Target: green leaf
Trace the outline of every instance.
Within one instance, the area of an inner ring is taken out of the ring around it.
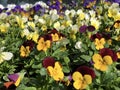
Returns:
[[[94,42],[91,44],[91,46],[92,50],[96,50]]]
[[[64,60],[67,65],[70,61],[69,57],[64,57]]]
[[[69,73],[70,72],[70,68],[66,66],[63,66],[63,72],[65,73]]]
[[[91,56],[85,55],[81,55],[80,57],[85,60],[89,62],[91,60]]]
[[[27,87],[23,90],[38,90],[34,87]]]
[[[41,68],[40,70],[40,74],[43,76],[47,74],[46,71],[46,69],[45,68]]]

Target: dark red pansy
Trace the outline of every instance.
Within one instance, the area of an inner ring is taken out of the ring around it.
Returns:
[[[93,69],[87,66],[81,66],[76,69],[78,71],[83,75],[87,74],[92,75],[90,76],[94,79],[96,77],[95,73]]]
[[[103,31],[102,35],[106,40],[111,39],[111,35],[107,33],[104,33]]]
[[[92,35],[90,39],[93,41],[97,38],[100,40],[102,37],[102,35],[98,33],[97,33],[93,35]]]
[[[52,36],[49,34],[44,35],[43,37],[45,41],[48,40],[52,41]]]
[[[91,25],[87,27],[88,31],[92,32],[93,31],[95,30],[95,27]]]
[[[54,68],[55,60],[53,57],[45,57],[43,60],[42,65],[43,63],[43,67],[47,68],[49,66],[53,66]]]
[[[113,61],[117,61],[118,58],[116,53],[112,50],[108,48],[104,48],[99,51],[101,52],[99,52],[102,57],[106,56],[107,55],[111,56],[113,60]]]
[[[35,44],[35,42],[31,40],[28,40],[24,42],[23,45],[24,47],[29,46],[30,48],[30,50],[32,50]]]

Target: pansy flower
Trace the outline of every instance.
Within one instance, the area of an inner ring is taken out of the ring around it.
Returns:
[[[15,73],[13,74],[9,74],[8,77],[9,81],[4,83],[4,85],[7,89],[8,88],[12,85],[15,85],[15,87],[19,86],[20,83],[23,78],[25,73]]]
[[[117,20],[114,24],[113,26],[116,28],[120,28],[120,20]]]
[[[120,60],[120,51],[117,52],[117,56]]]
[[[55,59],[52,57],[46,57],[44,58],[42,63],[45,68],[47,68],[49,66],[54,66],[55,62]]]
[[[99,40],[102,38],[102,35],[99,33],[95,33],[97,34],[93,34],[90,38],[93,42],[97,37]]]
[[[87,66],[80,66],[75,70],[78,71],[84,76],[86,74],[91,75],[91,76],[93,80],[96,76],[95,73],[93,69]]]
[[[92,83],[92,79],[91,75],[87,74],[83,75],[79,72],[77,71],[73,73],[72,77],[74,82],[73,83],[74,88],[78,90],[79,88],[79,90],[84,89],[86,89],[88,85]]]
[[[98,39],[97,37],[94,42],[97,50],[99,50],[103,48],[104,48],[105,40],[104,38]]]
[[[24,29],[25,25],[24,26],[24,22],[21,17],[17,16],[15,18],[17,22],[17,23],[21,29]]]
[[[47,70],[49,74],[55,81],[59,81],[63,80],[64,76],[64,73],[63,73],[61,64],[59,62],[55,62],[54,68],[53,66],[49,66],[48,65]]]
[[[25,41],[21,46],[20,49],[20,56],[23,57],[28,57],[30,53],[34,46],[34,42],[30,40]]]
[[[53,43],[54,41],[58,41],[61,40],[64,36],[64,35],[60,33],[55,29],[52,30],[48,33],[51,35]]]
[[[0,64],[5,61],[6,61],[10,60],[13,56],[13,53],[9,52],[3,51],[5,47],[1,47],[3,48],[0,48]]]
[[[99,54],[94,54],[92,58],[93,59],[94,67],[99,70],[101,71],[105,71],[109,68],[107,67],[113,63],[112,57],[108,55],[107,55],[103,57]]]
[[[79,30],[82,34],[83,33],[87,32],[87,30],[91,32],[95,30],[95,27],[91,25],[90,26],[84,25],[80,27]]]
[[[109,48],[104,48],[100,50],[99,54],[103,57],[107,55],[111,56],[111,57],[113,61],[117,61],[118,58],[116,52],[112,50]]]
[[[38,40],[37,49],[39,51],[44,50],[42,51],[47,51],[48,47],[49,49],[51,45],[51,41],[50,40],[46,40],[42,37]]]

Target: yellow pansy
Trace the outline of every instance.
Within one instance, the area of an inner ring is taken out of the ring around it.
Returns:
[[[117,52],[117,56],[120,60],[120,52]]]
[[[10,24],[1,24],[0,27],[0,32],[4,32],[3,33],[7,32],[9,25]]]
[[[62,68],[59,62],[55,62],[55,66],[54,67],[50,66],[47,67],[47,69],[50,75],[54,80],[59,81],[63,79],[64,78],[64,74],[62,70]]]
[[[83,76],[82,75],[80,72],[77,71],[73,73],[72,77],[74,81],[73,85],[75,89],[81,89],[79,90],[83,89],[87,89],[86,88],[88,85],[89,84],[93,83],[92,82],[92,77],[91,76],[87,74]]]
[[[32,40],[37,43],[39,36],[40,35],[36,32],[34,32],[32,36]]]
[[[40,38],[38,42],[37,49],[39,51],[44,50],[42,51],[46,51],[49,47],[50,49],[51,44],[50,40],[48,40],[44,41],[44,38]]]
[[[102,38],[99,40],[97,37],[95,40],[95,45],[97,50],[99,50],[103,48],[104,48],[105,40],[106,39]]]
[[[42,25],[41,29],[43,30],[41,31],[47,31],[47,26],[46,25]]]
[[[112,58],[110,57],[112,56],[107,55],[102,58],[100,54],[94,54],[92,58],[94,63],[94,67],[99,70],[102,71],[106,71],[108,69],[108,65],[111,65],[113,62]]]
[[[28,22],[28,26],[29,26],[33,29],[35,30],[35,23],[33,22]]]
[[[120,28],[120,21],[116,21],[114,25],[115,28]]]
[[[25,26],[23,21],[21,17],[16,16],[16,20],[20,28],[24,29]]]
[[[30,51],[30,47],[28,46],[24,47],[23,44],[20,48],[20,56],[23,57],[27,57],[29,55]]]
[[[91,25],[95,27],[96,30],[98,30],[100,26],[100,21],[95,18],[91,18],[90,22],[91,20]]]
[[[52,38],[52,41],[58,41],[59,40],[59,36],[56,32],[55,34],[51,34]]]

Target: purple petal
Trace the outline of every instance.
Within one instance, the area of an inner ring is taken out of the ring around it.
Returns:
[[[8,78],[12,81],[16,82],[19,76],[16,72],[15,74],[12,74],[8,75]]]
[[[86,32],[87,28],[87,27],[88,26],[84,25],[80,27],[79,31],[82,33]]]

